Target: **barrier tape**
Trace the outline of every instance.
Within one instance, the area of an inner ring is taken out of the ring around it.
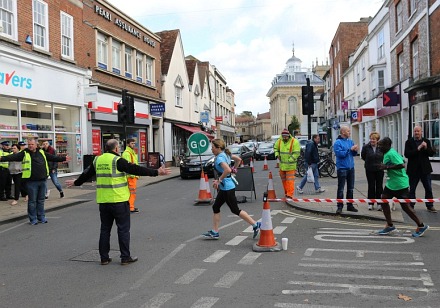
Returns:
[[[416,202],[414,203],[421,202],[430,202],[432,203],[436,202],[440,202],[440,198],[430,199],[399,199],[395,198],[391,199],[345,199],[315,198],[275,198],[267,200],[270,202],[282,202],[287,200],[295,202],[304,202],[315,203],[319,202],[328,203],[342,203],[346,202],[351,203],[388,203],[392,202],[403,203]]]

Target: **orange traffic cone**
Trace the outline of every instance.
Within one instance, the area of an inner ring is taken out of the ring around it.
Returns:
[[[212,197],[209,197],[206,188],[206,183],[205,176],[203,171],[202,169],[201,176],[199,186],[199,190],[198,199],[195,200],[196,203],[210,203],[212,199]]]
[[[271,172],[269,172],[269,178],[267,192],[269,200],[270,199],[275,199],[277,198],[276,195],[274,188],[273,181],[273,177]]]
[[[269,169],[268,166],[267,160],[267,156],[264,156],[264,161],[263,170],[268,170]]]
[[[277,156],[277,160],[275,168],[279,168],[279,159]]]
[[[253,251],[259,252],[263,252],[270,251],[268,252],[280,251],[281,247],[280,243],[276,242],[274,236],[271,218],[269,201],[268,203],[267,199],[268,195],[264,193],[263,201],[264,201],[262,217],[261,225],[260,230],[260,237],[258,243],[253,245]]]
[[[208,176],[209,175],[205,174],[205,184],[207,185],[205,185],[207,193],[208,198],[212,199],[212,196],[209,184],[209,181]]]
[[[249,167],[250,165],[251,169],[252,173],[255,173],[253,162],[253,160],[251,157],[250,163]]]

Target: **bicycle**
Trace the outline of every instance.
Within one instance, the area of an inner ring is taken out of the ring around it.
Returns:
[[[319,156],[320,156],[320,161],[318,162],[318,166],[319,176],[321,177],[325,177],[330,176],[328,177],[336,178],[337,176],[336,170],[336,166],[331,157],[331,153],[323,153],[321,152]],[[297,170],[298,174],[302,177],[306,175],[307,171],[304,158],[300,156],[297,161]]]

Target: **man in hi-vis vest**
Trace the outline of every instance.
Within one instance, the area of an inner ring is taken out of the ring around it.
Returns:
[[[278,157],[280,162],[279,168],[279,172],[283,185],[286,198],[292,198],[294,194],[294,187],[295,174],[297,166],[297,160],[300,154],[300,145],[298,140],[291,136],[288,130],[285,128],[282,132],[280,138],[275,142],[274,147],[275,157]]]
[[[106,152],[95,158],[92,165],[85,169],[78,179],[65,180],[66,187],[79,186],[96,174],[97,191],[96,198],[99,207],[101,223],[99,245],[99,251],[102,265],[107,265],[113,260],[109,257],[110,245],[110,237],[113,221],[116,221],[120,251],[121,265],[126,265],[137,261],[138,257],[132,257],[130,251],[130,211],[128,201],[130,197],[126,174],[130,174],[142,176],[148,176],[167,175],[171,173],[169,168],[162,167],[156,170],[147,168],[130,163],[118,155],[120,150],[118,140],[114,139],[109,139],[106,144]]]
[[[128,186],[130,193],[129,204],[131,213],[139,213],[139,209],[134,206],[136,198],[136,187],[139,176],[134,175],[130,174],[127,174],[127,178]],[[122,158],[126,159],[129,162],[133,164],[138,165],[138,160],[137,155],[134,150],[135,146],[135,139],[129,138],[127,140],[127,146],[125,150],[122,154]]]

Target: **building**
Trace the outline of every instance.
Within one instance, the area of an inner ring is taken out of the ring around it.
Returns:
[[[236,142],[237,141],[242,142],[246,142],[251,140],[255,140],[255,135],[253,132],[255,124],[255,117],[253,116],[235,116],[235,134],[237,138]]]
[[[264,141],[269,140],[271,136],[270,132],[271,132],[270,112],[264,112],[266,113],[257,114],[256,120],[255,123],[255,131],[256,141]]]

